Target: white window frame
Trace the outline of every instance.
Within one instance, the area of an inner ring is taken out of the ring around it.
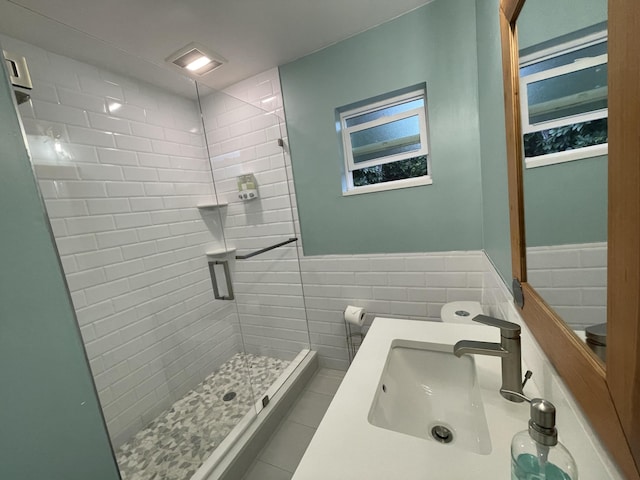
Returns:
[[[408,93],[365,105],[357,108],[348,110],[340,113],[340,129],[342,138],[345,164],[345,181],[343,187],[343,196],[432,184],[430,159],[428,146],[426,104],[426,95],[424,90],[417,90]],[[417,150],[382,157],[355,164],[353,157],[353,150],[351,140],[351,134],[356,132],[408,118],[418,115],[420,128],[419,132],[421,148]],[[421,156],[427,156],[427,175],[364,186],[354,186],[353,177],[353,171],[375,166],[391,163]],[[424,106],[405,111],[394,115],[386,116],[347,128],[347,120],[374,111],[419,99],[423,100]]]
[[[522,129],[522,140],[524,144],[524,134],[605,118],[608,118],[608,109],[601,109],[582,114],[573,115],[543,122],[529,123],[529,111],[527,86],[531,83],[590,68],[594,66],[607,64],[609,55],[605,54],[594,57],[587,58],[576,62],[528,75],[520,78],[520,85]],[[568,150],[534,157],[525,157],[525,168],[532,168],[599,156],[608,154],[608,143]],[[556,46],[521,58],[520,67],[521,68],[552,58],[607,41],[607,31],[593,34],[586,37]]]

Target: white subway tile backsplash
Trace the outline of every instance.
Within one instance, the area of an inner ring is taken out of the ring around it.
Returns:
[[[390,286],[399,286],[414,287],[425,286],[426,284],[425,273],[388,273],[389,283]]]
[[[121,279],[119,280],[101,284],[94,287],[91,287],[85,290],[85,294],[87,301],[90,305],[98,303],[105,300],[114,298],[125,293],[129,290],[129,285],[127,279]]]
[[[87,203],[83,200],[59,200],[51,199],[46,204],[48,213],[50,218],[62,218],[88,215]]]
[[[107,191],[103,182],[87,181],[55,181],[54,186],[58,198],[86,198],[107,197]]]
[[[120,248],[113,248],[109,249],[103,249],[99,251],[75,255],[78,263],[78,267],[83,270],[114,264],[123,260],[122,254]]]
[[[95,129],[114,133],[127,134],[131,134],[131,128],[128,121],[107,115],[89,112],[88,115],[90,126]]]
[[[110,198],[108,199],[88,199],[86,202],[90,214],[95,215],[131,212],[131,207],[127,198]]]
[[[104,131],[100,131],[87,128],[68,126],[67,129],[70,140],[74,143],[98,147],[115,147],[114,135],[112,133]]]
[[[77,168],[81,180],[105,180],[103,181],[123,180],[123,175],[122,168],[118,166],[100,165],[79,165]]]
[[[82,272],[69,274],[69,272],[66,276],[69,288],[72,292],[75,292],[106,282],[106,276],[102,268],[95,268],[97,269],[87,270]]]
[[[144,196],[145,194],[144,189],[142,183],[134,182],[119,182],[115,183],[111,182],[106,184],[106,190],[109,197],[131,197]]]
[[[142,261],[138,259],[106,266],[104,269],[107,280],[111,281],[123,278],[127,278],[133,275],[140,273],[144,271],[144,265]]]
[[[128,181],[141,181],[154,182],[158,181],[158,177],[157,170],[153,168],[133,167],[123,167],[124,179]]]
[[[163,210],[164,206],[163,201],[161,197],[142,197],[140,198],[133,198],[129,199],[130,206],[133,212],[149,212],[159,210]]]
[[[467,277],[466,273],[459,272],[461,273],[429,273],[425,274],[427,287],[444,287],[461,288],[466,287],[467,281]]]
[[[34,169],[39,179],[58,180],[80,180],[78,170],[75,165],[35,165]]]
[[[135,153],[133,152],[118,149],[100,148],[97,151],[97,152],[100,163],[106,164],[123,165],[138,165],[138,160]]]
[[[123,101],[124,97],[122,88],[116,84],[93,76],[83,75],[79,75],[79,81],[81,90],[86,93],[98,96],[111,97]]]
[[[373,295],[376,300],[384,300],[407,301],[408,299],[408,291],[404,288],[382,287],[373,287]]]
[[[97,250],[98,247],[95,235],[91,234],[92,235],[83,235],[59,238],[56,242],[60,255],[68,255]]]
[[[79,217],[67,218],[65,222],[67,229],[69,235],[76,235],[90,233],[94,233],[111,230],[115,228],[113,217],[109,216],[90,216],[88,217]]]
[[[116,105],[117,108],[110,108],[110,112],[112,116],[118,117],[130,120],[142,122],[146,120],[145,110],[139,106],[128,103]],[[128,92],[125,92],[125,97],[128,98]]]
[[[81,326],[91,323],[104,318],[116,312],[111,301],[106,301],[98,304],[77,310],[76,313],[78,321]]]
[[[165,140],[164,129],[158,126],[142,123],[131,123],[131,133],[135,136],[144,138]]]
[[[138,158],[140,166],[144,167],[157,168],[172,168],[170,157],[166,155],[161,155],[153,153],[138,153]],[[152,180],[157,182],[157,173]]]
[[[66,88],[62,86],[57,86],[57,92],[61,104],[71,107],[73,107],[90,112],[102,113],[102,114],[106,113],[105,99],[94,95],[89,95],[78,91]]]
[[[114,136],[116,147],[126,150],[130,150],[138,152],[152,152],[151,142],[147,139],[129,135],[115,134]]]
[[[181,155],[180,144],[159,140],[154,139],[150,141],[152,146],[152,151],[159,154],[172,155]]]
[[[88,124],[85,112],[83,110],[55,103],[51,103],[46,101],[41,101],[36,99],[32,99],[35,117],[47,121],[51,121],[64,123],[68,125],[75,125],[81,127],[87,127]]]

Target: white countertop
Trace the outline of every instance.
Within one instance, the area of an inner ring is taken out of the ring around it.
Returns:
[[[473,479],[510,479],[510,443],[515,433],[526,429],[529,416],[528,403],[515,403],[505,400],[499,393],[501,382],[501,360],[497,357],[474,355],[484,408],[491,438],[492,449],[489,455],[464,452],[450,445],[444,445],[374,426],[368,422],[368,416],[392,341],[398,339],[452,345],[463,339],[499,342],[499,329],[480,325],[452,324],[381,318],[376,318],[294,475],[292,480],[396,479],[400,480],[425,479],[466,480]],[[539,395],[532,381],[525,388],[525,394],[532,396]]]

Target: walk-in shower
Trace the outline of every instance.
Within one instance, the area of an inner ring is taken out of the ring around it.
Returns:
[[[228,437],[256,417],[309,350],[309,337],[299,264],[290,170],[284,147],[286,143],[277,71],[267,72],[225,93],[211,90],[177,75],[171,89],[161,88],[0,35],[3,48],[26,58],[33,83],[30,100],[18,106],[36,175],[52,227],[122,479],[189,479],[221,445],[231,444]],[[242,191],[254,190],[254,197],[242,198]]]

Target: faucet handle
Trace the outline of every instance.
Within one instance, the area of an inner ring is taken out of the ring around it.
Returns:
[[[490,326],[496,327],[500,329],[501,336],[507,338],[520,338],[521,329],[520,325],[515,323],[484,315],[476,315],[472,320],[476,322]]]

